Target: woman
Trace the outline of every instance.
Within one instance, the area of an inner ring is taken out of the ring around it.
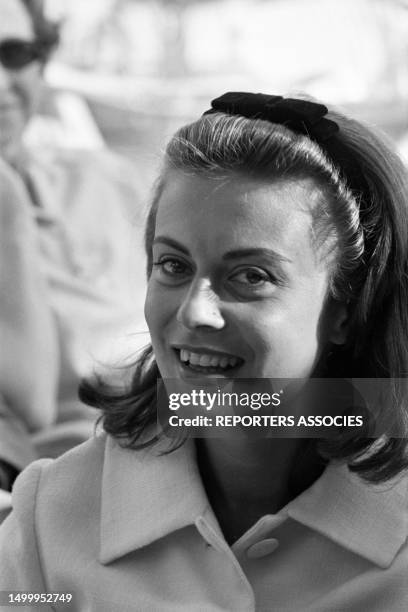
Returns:
[[[120,159],[106,151],[88,151],[27,148],[23,140],[24,131],[37,106],[43,87],[43,74],[47,60],[58,42],[58,27],[46,18],[43,0],[3,0],[0,4],[0,174],[3,190],[9,194],[0,203],[2,218],[0,249],[1,270],[0,323],[2,354],[0,361],[0,489],[9,490],[16,475],[34,458],[57,455],[92,435],[96,415],[78,402],[77,390],[80,379],[94,368],[95,357],[103,360],[128,351],[128,340],[123,338],[142,321],[142,304],[137,314],[137,278],[129,270],[136,242],[134,233],[139,197],[137,174]],[[40,280],[33,288],[34,277],[28,270],[35,267]]]
[[[229,93],[212,102],[212,109],[196,122],[181,129],[170,142],[147,224],[148,289],[145,310],[152,343],[139,360],[129,392],[115,395],[108,387],[82,386],[82,398],[104,409],[104,433],[54,462],[34,463],[15,483],[15,510],[2,527],[0,565],[4,588],[72,594],[71,610],[314,610],[391,611],[407,608],[406,572],[408,560],[406,510],[405,374],[407,369],[407,183],[403,166],[382,140],[360,124],[313,102],[262,95]],[[343,377],[391,378],[392,424],[399,423],[399,438],[391,437],[385,427],[377,441],[347,430],[332,438],[317,440],[239,437],[190,439],[175,447],[157,426],[156,379],[210,382],[215,377],[223,379]]]

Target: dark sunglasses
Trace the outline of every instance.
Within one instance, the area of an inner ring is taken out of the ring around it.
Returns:
[[[6,39],[0,42],[0,62],[4,68],[12,70],[17,70],[22,68],[37,60],[44,60],[46,55],[44,45],[37,41],[29,42],[18,39]]]

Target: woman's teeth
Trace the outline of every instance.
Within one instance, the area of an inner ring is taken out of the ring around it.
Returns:
[[[225,369],[234,367],[238,364],[239,358],[231,356],[232,357],[224,356],[219,356],[212,354],[194,353],[182,348],[180,351],[180,360],[184,363],[194,366],[204,367],[219,368]]]

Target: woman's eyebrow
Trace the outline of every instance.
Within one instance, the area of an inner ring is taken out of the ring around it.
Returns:
[[[222,258],[224,260],[233,260],[251,256],[265,256],[277,263],[292,263],[292,260],[273,250],[268,248],[259,248],[255,247],[253,248],[237,249],[225,253]],[[153,240],[153,245],[160,243],[160,244],[164,244],[178,250],[186,255],[190,256],[190,252],[187,248],[177,241],[167,236],[158,236]]]
[[[223,256],[223,260],[232,260],[250,256],[265,256],[273,260],[278,263],[292,263],[292,260],[273,250],[268,248],[247,248],[243,249],[239,249],[227,252]]]
[[[171,238],[164,236],[158,236],[153,240],[153,245],[157,244],[158,243],[164,244],[180,251],[187,255],[191,255],[190,254],[189,250],[177,241]]]

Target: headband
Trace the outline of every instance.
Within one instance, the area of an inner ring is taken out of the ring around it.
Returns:
[[[228,114],[241,116],[251,119],[261,119],[285,126],[296,133],[304,135],[319,145],[336,166],[340,168],[346,182],[356,197],[370,200],[370,190],[363,170],[353,157],[349,150],[336,135],[340,130],[336,122],[326,117],[328,110],[325,105],[310,101],[260,93],[229,92],[211,101],[211,108],[202,115],[220,112]]]
[[[286,98],[280,96],[257,93],[229,92],[211,101],[212,108],[204,113],[204,115],[219,112],[235,115],[240,115],[247,118],[260,119],[283,125],[295,132],[306,135],[311,139],[319,143],[323,143],[339,131],[338,123],[326,118],[328,111],[327,107],[322,104],[300,99]]]

